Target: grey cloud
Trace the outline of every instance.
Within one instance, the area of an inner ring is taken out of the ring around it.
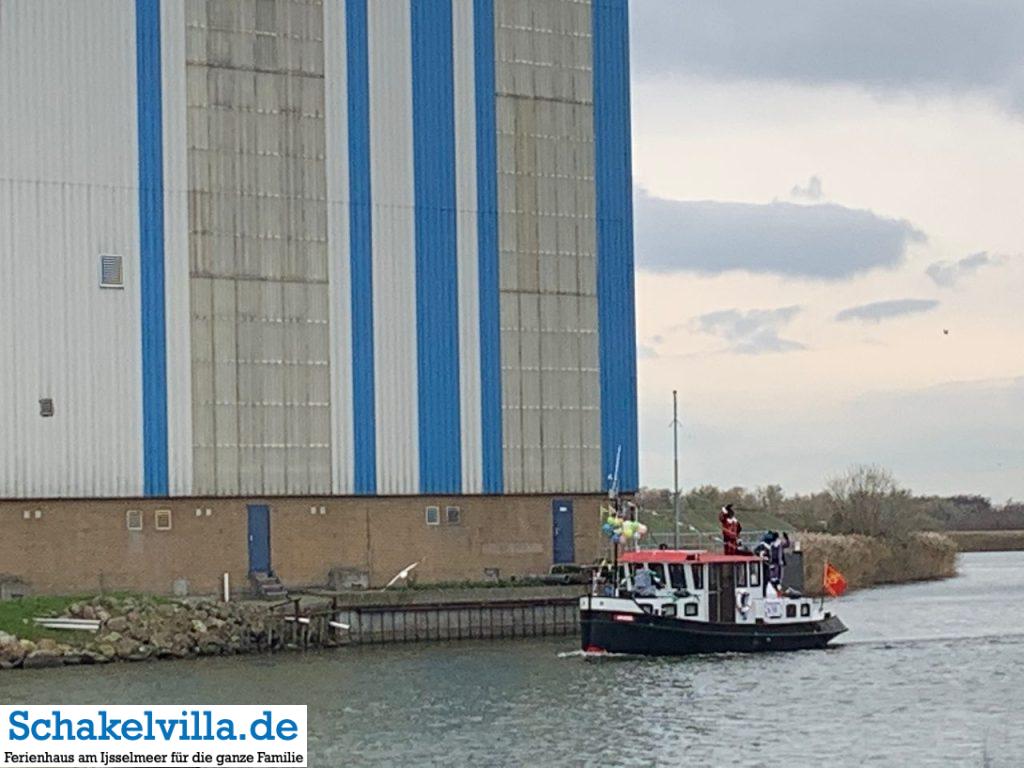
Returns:
[[[938,285],[945,287],[952,287],[961,279],[969,276],[985,266],[996,263],[997,259],[986,252],[979,252],[953,262],[943,261],[932,263],[926,270],[926,274]]]
[[[685,271],[711,274],[734,270],[836,281],[880,267],[899,266],[910,243],[926,241],[925,235],[906,221],[881,217],[870,211],[852,209],[832,204],[807,205],[779,202],[761,205],[707,201],[670,201],[640,193],[636,213],[638,267],[649,271],[663,273]]]
[[[645,0],[633,3],[633,64],[639,77],[686,74],[733,80],[779,80],[805,84],[854,84],[878,91],[937,90],[947,92],[982,91],[998,95],[1009,108],[1024,112],[1024,59],[1019,42],[1024,38],[1024,17],[1019,0],[790,0],[714,0]]]
[[[759,309],[744,311],[736,309],[723,310],[705,314],[695,318],[694,325],[701,332],[717,336],[731,342],[731,351],[743,354],[757,354],[775,352],[784,352],[805,349],[805,345],[788,339],[781,338],[779,332],[801,311],[798,305],[768,310]]]
[[[900,299],[876,302],[852,307],[842,310],[836,315],[835,320],[842,322],[856,320],[877,323],[883,320],[906,315],[930,311],[939,305],[939,301],[927,299]]]
[[[798,199],[805,199],[815,201],[820,200],[823,195],[823,186],[820,178],[816,175],[809,178],[806,188],[796,184],[791,191],[791,196]]]

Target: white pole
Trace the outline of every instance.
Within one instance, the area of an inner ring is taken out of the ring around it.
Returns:
[[[680,531],[680,510],[679,505],[680,499],[678,465],[678,429],[679,423],[678,418],[677,395],[677,391],[673,389],[673,419],[672,423],[673,429],[674,455],[674,530],[673,545],[675,549],[679,549],[680,545],[679,539]]]
[[[230,580],[229,573],[225,572],[223,575],[223,599],[225,603],[230,602]]]

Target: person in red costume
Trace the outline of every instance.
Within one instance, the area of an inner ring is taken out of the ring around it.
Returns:
[[[734,555],[739,553],[739,537],[742,530],[742,526],[735,515],[732,504],[728,504],[721,508],[719,517],[724,545],[724,553],[727,555]]]

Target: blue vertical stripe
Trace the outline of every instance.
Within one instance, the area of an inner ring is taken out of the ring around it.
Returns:
[[[368,55],[367,0],[347,0],[346,7],[349,184],[350,204],[350,264],[354,449],[354,489],[357,494],[375,494],[377,488],[373,297],[369,78]]]
[[[168,496],[168,445],[164,246],[164,228],[160,6],[158,0],[136,0],[136,52],[140,261],[144,485],[145,496]]]
[[[503,493],[502,417],[498,219],[494,0],[474,0],[474,37],[476,126],[478,267],[480,328],[481,406],[483,489],[485,493]]]
[[[630,491],[638,489],[637,397],[633,239],[628,4],[627,0],[593,0],[593,84],[595,123],[595,156],[597,235],[597,281],[600,373],[602,463],[605,479],[614,473],[617,454],[620,448],[619,481],[621,490]]]
[[[451,0],[411,0],[411,33],[412,55],[417,349],[420,486],[423,493],[456,493],[461,491],[461,430],[459,377],[455,149],[452,6]]]

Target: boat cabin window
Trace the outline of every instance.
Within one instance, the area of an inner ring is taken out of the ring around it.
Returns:
[[[688,602],[684,604],[684,615],[689,617],[698,615],[698,604],[695,602]]]
[[[709,592],[715,592],[719,590],[720,576],[720,564],[715,564],[709,567],[708,576],[708,588]]]
[[[647,566],[653,572],[656,582],[662,585],[666,585],[665,566],[663,563],[648,563]]]
[[[747,587],[747,572],[748,574],[747,564],[741,563],[735,566],[736,587]]]
[[[752,588],[760,585],[760,563],[752,562],[749,565],[749,584]]]
[[[620,565],[620,583],[628,578],[628,583],[631,588],[634,583],[636,571],[644,567],[644,563],[629,563]],[[665,585],[665,567],[663,563],[647,563],[646,565],[652,572],[657,585]]]
[[[803,617],[810,617],[810,604],[806,603],[802,603],[800,607],[800,615]]]
[[[685,565],[677,563],[671,563],[668,567],[671,583],[671,588],[677,590],[687,589],[687,584],[685,576]]]
[[[691,565],[691,572],[693,579],[693,586],[695,590],[703,590],[704,586],[704,567],[701,565]]]
[[[788,604],[786,607],[786,614],[787,618],[792,618],[796,617],[797,613],[797,608],[795,604]]]
[[[675,617],[677,614],[676,605],[671,603],[667,603],[662,606],[661,614],[666,617]]]

